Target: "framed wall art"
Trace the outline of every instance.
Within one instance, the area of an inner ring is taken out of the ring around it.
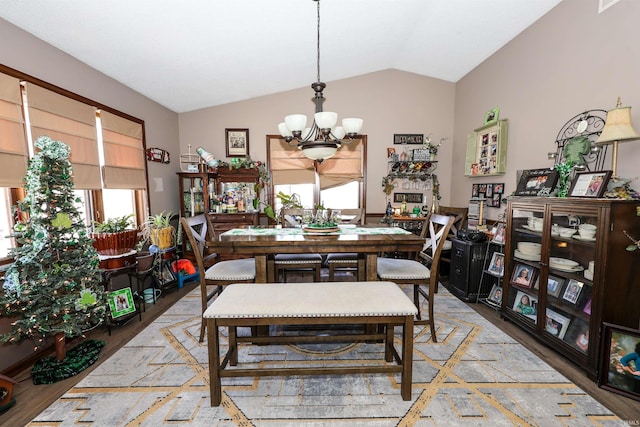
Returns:
[[[575,174],[569,194],[572,197],[579,197],[598,198],[602,196],[607,187],[607,184],[613,171],[599,171],[597,172],[579,172]]]
[[[554,169],[545,168],[539,169],[525,170],[521,173],[515,193],[518,196],[549,196],[555,188],[558,181],[559,175],[558,171]]]
[[[226,157],[245,157],[249,156],[249,129],[231,129],[227,128],[225,131],[226,153]]]
[[[508,123],[506,119],[496,121],[485,125],[481,128],[475,129],[473,133],[468,136],[465,164],[465,176],[473,177],[497,175],[501,175],[505,173],[506,169],[506,156]]]
[[[601,351],[601,364],[598,382],[602,388],[636,400],[640,400],[640,376],[637,369],[640,365],[640,330],[620,326],[604,322],[603,329]]]
[[[484,125],[488,125],[493,124],[497,122],[499,117],[499,108],[497,107],[488,111],[485,115],[484,121]]]
[[[502,196],[504,192],[504,183],[489,183],[485,184],[472,184],[472,198],[477,198],[484,199],[487,207],[501,207]]]
[[[394,138],[393,143],[396,144],[417,144],[422,145],[424,142],[424,134],[394,134]]]
[[[109,293],[108,298],[108,303],[111,313],[111,317],[115,319],[136,311],[136,308],[133,299],[131,288],[127,287],[127,288],[120,289]]]

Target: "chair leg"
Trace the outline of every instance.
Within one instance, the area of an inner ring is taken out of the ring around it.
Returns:
[[[206,329],[206,322],[204,318],[204,316],[201,321],[201,325],[200,332],[199,342],[203,342]]]
[[[416,316],[417,320],[421,320],[420,304],[419,297],[420,292],[419,291],[419,285],[414,285],[413,289],[414,297],[414,303],[416,307],[418,312]]]
[[[335,268],[334,264],[330,263],[329,262],[328,273],[328,281],[333,282],[334,280],[335,272]]]
[[[319,264],[318,265],[314,267],[314,281],[319,282],[321,282],[321,270],[322,266],[323,265]]]

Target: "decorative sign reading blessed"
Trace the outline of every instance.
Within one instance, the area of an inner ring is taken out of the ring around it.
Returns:
[[[424,144],[424,134],[394,134],[394,144]]]

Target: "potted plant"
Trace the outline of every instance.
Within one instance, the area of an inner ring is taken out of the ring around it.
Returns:
[[[167,213],[163,212],[159,214],[149,216],[142,225],[142,238],[146,241],[150,241],[152,245],[156,246],[161,250],[165,250],[173,247],[175,244],[176,231],[174,226],[169,223],[174,213],[170,212]]]
[[[264,209],[265,214],[271,219],[276,222],[276,226],[281,226],[284,221],[284,212],[288,209],[302,209],[303,207],[297,194],[287,195],[281,191],[275,196],[280,200],[281,206],[278,212],[275,211],[271,205],[266,205]]]
[[[91,236],[94,240],[93,244],[100,255],[118,255],[133,251],[138,240],[138,232],[134,227],[132,221],[133,215],[129,214],[121,217],[110,218],[103,222],[94,222],[94,232]]]

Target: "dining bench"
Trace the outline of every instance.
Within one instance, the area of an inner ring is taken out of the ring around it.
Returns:
[[[401,373],[401,385],[400,390],[403,400],[411,400],[413,333],[414,317],[418,311],[410,298],[393,282],[341,282],[237,284],[228,285],[203,314],[207,324],[211,406],[219,406],[222,398],[221,378],[228,377],[307,375],[328,375],[394,373]],[[248,343],[262,345],[278,344],[323,343],[328,342],[383,342],[385,363],[375,364],[365,360],[360,367],[351,363],[346,366],[282,367],[268,368],[269,363],[252,368],[238,367],[238,343]],[[250,336],[238,336],[237,327],[288,326],[302,326],[300,334],[254,334]],[[335,328],[336,333],[327,334],[324,328],[320,334],[316,326],[365,325],[361,332],[354,333],[352,328]],[[228,327],[228,350],[221,359],[219,327]],[[396,326],[402,327],[401,354],[396,349],[394,343],[394,330]]]

